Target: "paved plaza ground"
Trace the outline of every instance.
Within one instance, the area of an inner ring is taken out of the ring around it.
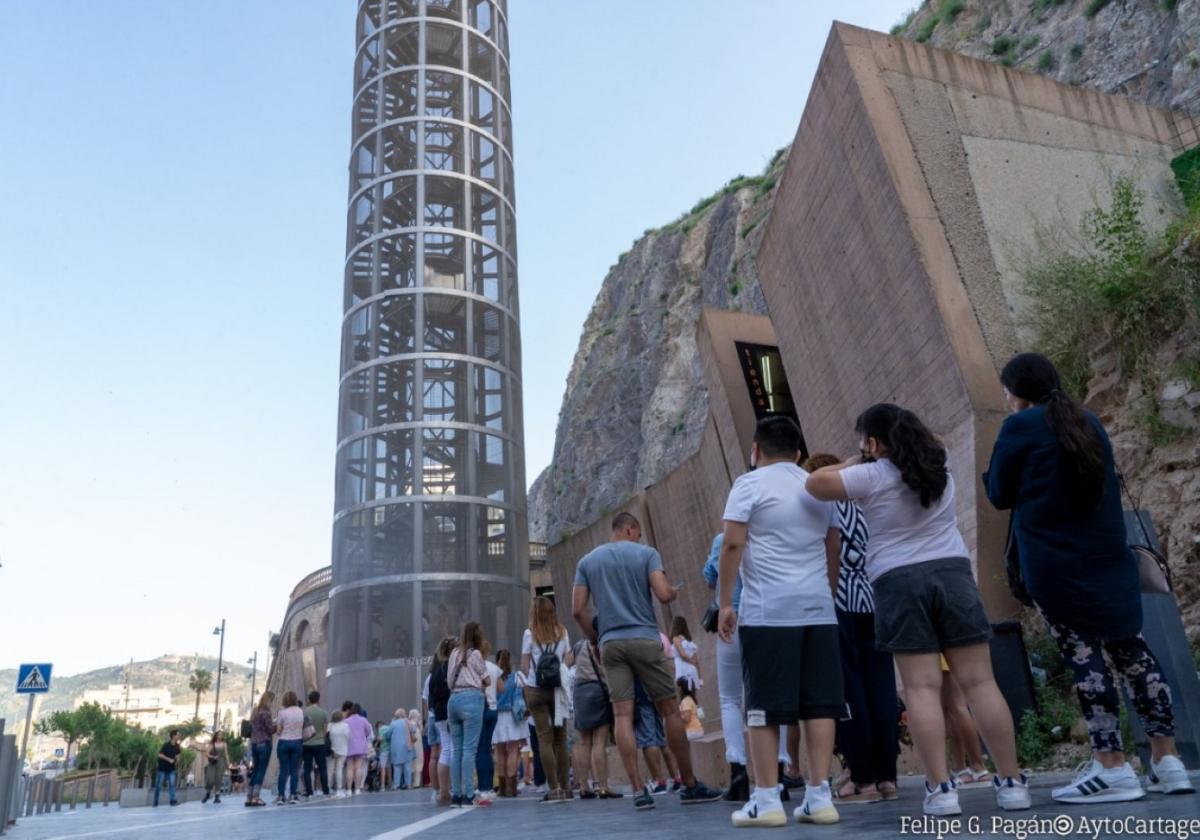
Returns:
[[[263,838],[331,838],[335,840],[399,840],[410,837],[479,840],[484,837],[595,838],[651,834],[655,837],[698,840],[760,833],[733,830],[728,819],[733,808],[719,803],[683,807],[673,795],[657,797],[654,811],[635,812],[629,798],[616,801],[581,801],[553,806],[542,805],[534,795],[498,802],[490,808],[450,809],[433,806],[428,790],[363,795],[345,800],[318,800],[294,806],[245,809],[240,796],[227,797],[221,805],[191,803],[172,808],[101,808],[22,819],[8,836],[15,840],[73,840],[77,838],[169,838],[173,840],[245,840]],[[901,799],[895,802],[841,807],[842,822],[830,827],[793,825],[771,831],[767,836],[851,838],[939,837],[950,837],[997,836],[1023,838],[1076,837],[1200,837],[1200,797],[1151,795],[1135,803],[1069,807],[1051,802],[1048,789],[1067,778],[1049,775],[1034,780],[1034,810],[1009,815],[997,810],[990,789],[962,791],[963,815],[956,826],[913,823],[920,816],[920,779],[912,777],[901,780]]]

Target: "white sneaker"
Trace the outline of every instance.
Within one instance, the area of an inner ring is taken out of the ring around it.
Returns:
[[[1145,794],[1134,772],[1128,763],[1116,768],[1106,769],[1094,758],[1091,763],[1081,772],[1071,784],[1052,790],[1052,798],[1056,801],[1066,803],[1101,803],[1131,801],[1143,798]]]
[[[1016,778],[1010,777],[1002,779],[999,775],[993,777],[997,806],[1004,811],[1026,810],[1032,807],[1027,778],[1022,775]]]
[[[951,816],[960,815],[962,811],[959,801],[957,789],[952,782],[946,781],[931,789],[926,782],[926,793],[923,806],[923,813],[930,816]]]
[[[1167,794],[1175,794],[1194,793],[1195,789],[1188,776],[1186,768],[1182,762],[1177,756],[1167,755],[1157,762],[1151,761],[1151,770],[1148,776],[1149,785],[1146,790]]]
[[[826,825],[837,823],[840,817],[833,803],[832,794],[828,782],[824,782],[819,786],[806,786],[804,802],[792,812],[796,822]]]
[[[780,827],[787,825],[787,817],[780,800],[777,796],[760,797],[755,790],[746,804],[731,815],[731,820],[734,827]],[[760,798],[770,800],[765,802],[760,802]]]

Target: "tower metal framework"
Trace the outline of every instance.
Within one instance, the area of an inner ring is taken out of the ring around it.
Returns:
[[[440,637],[460,634],[464,621],[479,620],[496,648],[519,646],[528,594],[516,252],[506,0],[361,0],[358,10],[333,544],[327,686],[330,703],[349,698],[381,712],[416,699],[430,655]]]

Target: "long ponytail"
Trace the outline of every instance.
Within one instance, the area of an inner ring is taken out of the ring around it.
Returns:
[[[1010,360],[1001,373],[1001,382],[1010,394],[1033,404],[1045,406],[1045,418],[1060,445],[1065,477],[1076,497],[1089,509],[1099,504],[1104,492],[1105,454],[1101,438],[1081,406],[1063,389],[1058,371],[1046,357],[1035,353],[1022,353]]]
[[[943,496],[949,481],[946,449],[915,414],[894,404],[882,403],[870,407],[859,416],[856,423],[856,432],[878,439],[886,445],[889,458],[899,471],[904,484],[918,494],[922,507],[928,508]]]

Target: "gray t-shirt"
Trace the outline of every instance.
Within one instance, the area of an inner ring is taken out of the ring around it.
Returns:
[[[577,568],[575,584],[588,587],[598,616],[601,641],[624,639],[659,639],[659,635],[649,579],[651,573],[664,570],[661,558],[656,550],[642,544],[624,540],[607,543],[600,546],[581,559]]]

